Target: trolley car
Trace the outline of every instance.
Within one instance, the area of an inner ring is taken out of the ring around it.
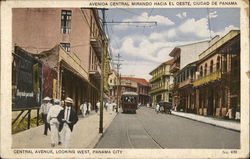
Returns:
[[[138,102],[138,94],[135,92],[126,92],[122,93],[121,97],[121,101],[122,109],[124,113],[127,112],[129,112],[136,113]]]

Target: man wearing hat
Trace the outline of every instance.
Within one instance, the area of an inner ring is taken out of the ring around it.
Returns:
[[[51,131],[51,146],[54,147],[55,147],[55,144],[60,144],[59,127],[59,122],[57,118],[57,117],[61,110],[63,110],[63,108],[60,104],[60,100],[59,99],[55,99],[54,101],[54,105],[50,108],[47,116],[47,121],[50,125]]]
[[[49,123],[47,121],[47,115],[49,110],[52,105],[51,102],[50,104],[51,98],[47,97],[46,97],[43,99],[43,103],[40,108],[40,111],[42,115],[42,119],[44,122],[44,135],[48,135],[47,134],[48,129],[50,129]]]
[[[72,107],[73,103],[73,100],[71,98],[67,97],[65,100],[65,108],[62,110],[60,112],[58,116],[58,120],[60,124],[59,125],[59,131],[61,132],[62,136],[62,143],[63,143],[65,148],[68,148],[70,143],[69,144],[70,140],[71,134],[73,130],[73,126],[77,123],[78,119],[77,113],[76,113]]]

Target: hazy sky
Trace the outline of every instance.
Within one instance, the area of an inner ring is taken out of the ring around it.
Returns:
[[[240,9],[236,8],[208,8],[195,9],[189,8],[190,9],[180,8],[176,9],[172,8],[166,8],[162,9],[158,8],[138,9],[129,9],[110,9],[106,11],[106,21],[108,22],[115,21],[113,22],[128,21],[132,22],[135,21],[157,21],[157,27],[153,24],[107,24],[106,32],[108,33],[110,40],[110,46],[114,59],[118,52],[119,52],[123,59],[121,67],[121,71],[122,75],[131,75],[149,80],[151,77],[148,73],[163,62],[170,59],[169,54],[170,52],[175,46],[182,45],[198,41],[209,39],[211,34],[212,37],[216,35],[224,35],[231,29],[240,29]],[[210,18],[210,31],[209,28],[208,14]]]

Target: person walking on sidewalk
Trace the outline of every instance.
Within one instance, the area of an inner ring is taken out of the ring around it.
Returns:
[[[100,108],[100,101],[98,99],[98,102],[96,104],[96,112],[97,114]]]
[[[88,102],[83,102],[85,103],[81,104],[80,109],[82,113],[82,116],[85,117],[86,113],[87,106],[86,103]]]
[[[60,146],[61,140],[60,142],[59,129],[59,123],[58,118],[57,120],[58,115],[63,108],[60,104],[60,100],[59,99],[55,99],[54,101],[54,105],[50,108],[47,116],[47,121],[50,125],[51,131],[51,146],[54,147],[58,143]]]
[[[90,114],[92,105],[90,104],[92,103],[88,102],[87,109],[87,114]]]
[[[65,108],[62,110],[60,112],[58,116],[58,120],[60,124],[59,125],[59,130],[62,134],[62,142],[65,148],[68,148],[70,144],[71,133],[72,133],[74,125],[77,123],[78,119],[77,113],[76,113],[72,107],[73,105],[73,100],[71,98],[67,97],[65,100]]]
[[[43,104],[41,105],[40,110],[42,117],[42,119],[44,123],[44,135],[48,135],[47,134],[48,129],[50,129],[50,126],[48,122],[47,121],[47,115],[51,106],[53,105],[50,103],[51,99],[52,98],[46,97],[43,99]]]
[[[160,109],[159,103],[157,103],[156,108],[157,115],[159,113]]]

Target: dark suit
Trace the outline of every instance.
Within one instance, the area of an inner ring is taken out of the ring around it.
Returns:
[[[63,121],[65,112],[65,109],[61,110],[57,117],[59,122],[59,132],[62,130],[63,126],[63,124],[66,122],[67,123],[69,127],[72,132],[73,130],[73,126],[77,123],[78,119],[77,113],[75,112],[73,108],[71,108],[70,111],[69,119],[70,123],[68,123],[66,121]]]

